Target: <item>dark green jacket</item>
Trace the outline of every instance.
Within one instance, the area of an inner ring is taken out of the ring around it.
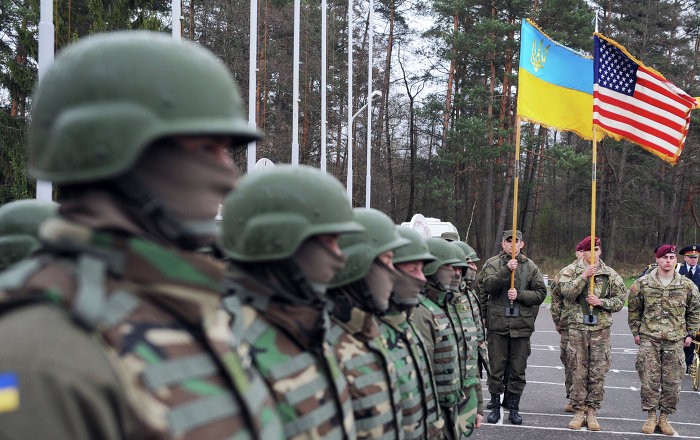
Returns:
[[[491,257],[484,265],[478,277],[482,316],[486,317],[488,331],[513,337],[528,337],[534,330],[535,322],[540,306],[546,297],[547,291],[540,271],[536,264],[521,252],[516,258],[519,264],[515,272],[514,285],[518,292],[514,306],[519,307],[520,315],[516,317],[505,317],[505,308],[510,305],[507,295],[510,285],[511,270],[506,266],[512,255],[501,252],[497,256]]]

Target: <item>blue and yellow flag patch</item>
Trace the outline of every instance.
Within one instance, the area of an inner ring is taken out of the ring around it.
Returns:
[[[0,372],[0,413],[15,411],[19,408],[20,401],[19,392],[19,388],[17,374],[13,372]]]

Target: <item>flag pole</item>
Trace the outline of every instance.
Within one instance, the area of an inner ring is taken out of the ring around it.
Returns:
[[[597,177],[597,143],[596,128],[594,125],[593,129],[592,152],[592,169],[591,192],[591,220],[590,265],[593,266],[595,259],[595,244],[596,222],[596,199]],[[594,275],[591,273],[589,281],[589,296],[594,296],[595,294]],[[589,309],[588,322],[591,324],[595,324],[595,320],[593,316],[593,306],[589,303]]]
[[[512,230],[511,231],[512,235],[511,240],[511,258],[515,259],[516,255],[517,239],[517,222],[518,202],[520,158],[521,126],[521,121],[520,116],[516,116],[516,128],[515,151],[513,175],[514,176],[513,199]],[[510,306],[506,308],[506,316],[518,316],[520,311],[514,308],[514,301],[510,299]],[[514,288],[514,279],[515,271],[511,271],[510,278],[510,289]]]

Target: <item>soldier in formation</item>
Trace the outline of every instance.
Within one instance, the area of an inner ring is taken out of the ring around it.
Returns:
[[[569,340],[567,346],[566,361],[571,374],[570,400],[576,413],[567,427],[578,430],[585,424],[591,432],[601,430],[596,414],[603,400],[605,375],[610,368],[611,362],[610,328],[613,321],[613,313],[621,310],[627,297],[627,290],[621,277],[601,260],[601,240],[597,237],[592,240],[590,236],[583,239],[577,246],[576,251],[583,253],[580,259],[561,270],[557,276],[558,282],[556,288],[560,291],[563,303],[562,309],[566,315],[562,318],[567,322]],[[591,293],[589,285],[592,276],[594,287]]]
[[[653,434],[657,428],[665,435],[674,435],[675,431],[669,421],[669,416],[674,413],[679,399],[681,383],[684,373],[684,359],[683,346],[689,346],[693,336],[700,328],[700,297],[697,286],[688,278],[676,272],[676,247],[666,243],[656,248],[655,255],[657,267],[635,281],[630,289],[628,308],[628,322],[635,344],[639,345],[636,366],[641,382],[641,409],[649,414],[642,428],[642,433]]]
[[[501,252],[487,261],[478,276],[478,282],[482,312],[487,321],[487,340],[491,375],[488,379],[488,386],[491,397],[491,411],[487,417],[487,422],[496,423],[500,418],[500,397],[505,391],[508,404],[510,422],[514,424],[522,424],[522,418],[519,413],[519,402],[526,384],[525,372],[530,351],[530,337],[533,331],[540,305],[548,293],[538,266],[522,252],[524,244],[522,232],[507,230],[502,233]],[[502,382],[507,371],[508,375],[507,386]]]

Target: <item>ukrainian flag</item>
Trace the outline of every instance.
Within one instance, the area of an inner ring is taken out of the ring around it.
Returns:
[[[585,139],[592,140],[593,96],[593,59],[576,52],[552,40],[529,20],[523,20],[521,27],[521,38],[518,89],[517,112],[521,119],[553,128],[562,131],[570,131]]]
[[[13,372],[0,372],[0,413],[13,411],[19,408],[20,399],[19,398],[19,392],[17,375]]]

